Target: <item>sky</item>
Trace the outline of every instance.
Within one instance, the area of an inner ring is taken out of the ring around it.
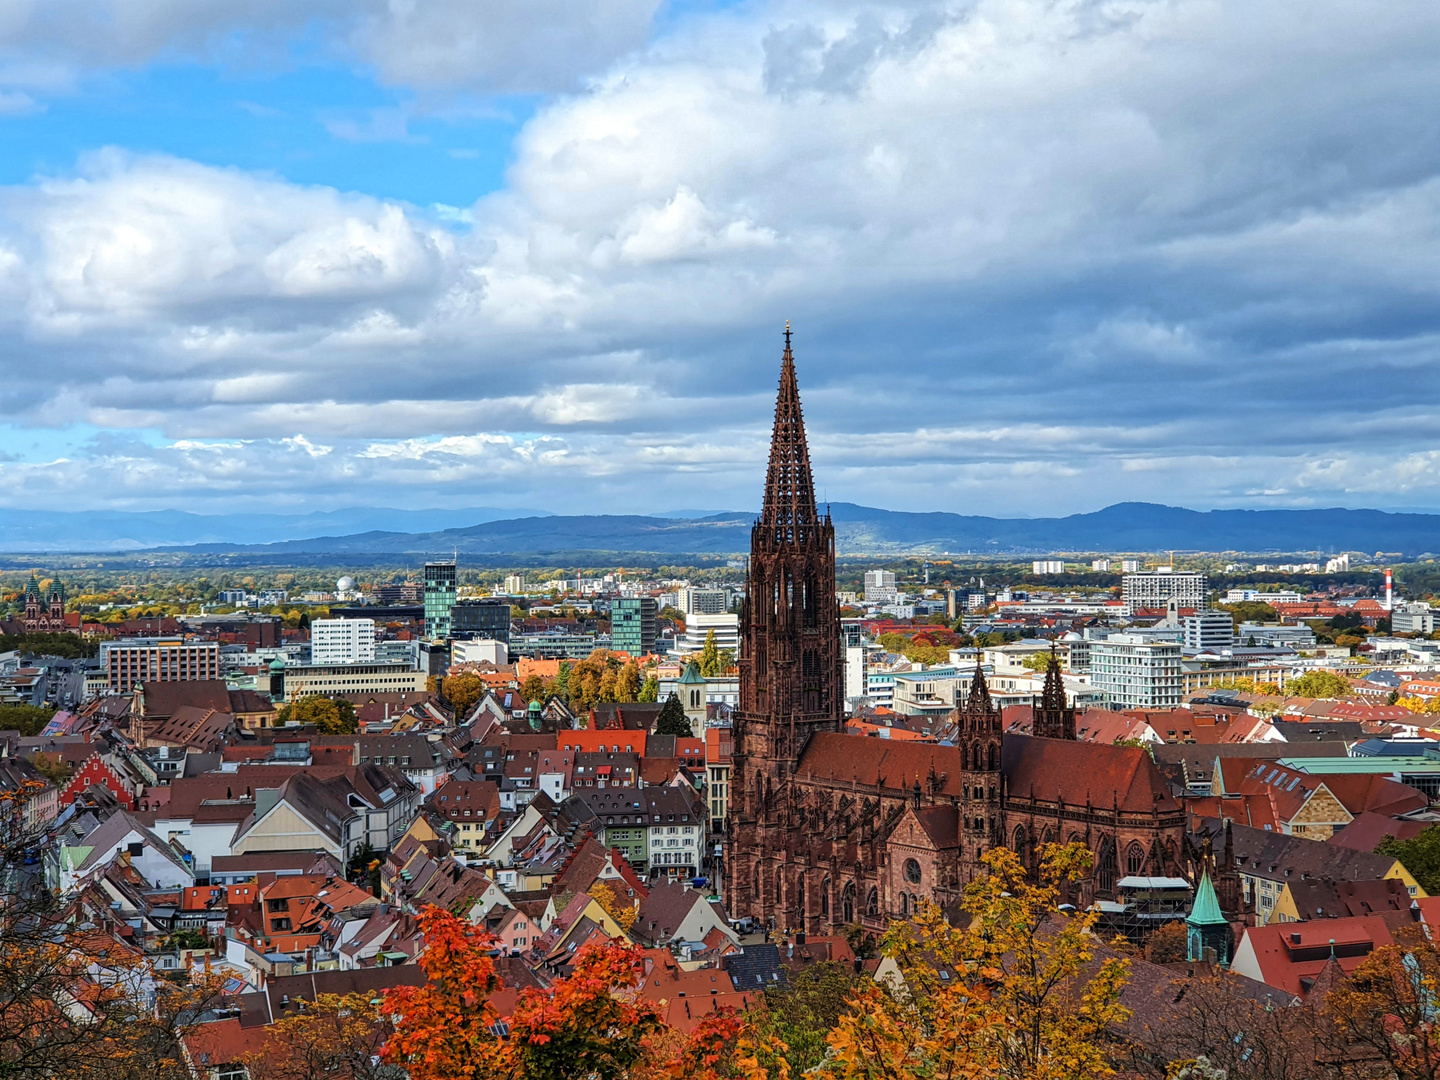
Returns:
[[[1049,517],[1136,499],[1198,508],[1339,506],[1440,510],[1440,4],[1415,0],[740,0],[0,0],[0,508],[301,512],[349,506],[511,506],[580,513],[753,508],[759,501],[785,321],[791,322],[817,487],[826,499],[900,509]]]

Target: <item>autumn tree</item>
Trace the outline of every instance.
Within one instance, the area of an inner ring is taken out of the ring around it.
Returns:
[[[928,1076],[1083,1080],[1115,1074],[1106,1046],[1109,1031],[1129,1017],[1119,998],[1127,976],[1129,962],[1116,956],[1095,961],[1094,913],[1058,914],[1062,884],[1080,880],[1090,871],[1091,854],[1080,844],[1046,846],[1038,884],[1030,882],[1017,855],[1004,848],[993,849],[983,857],[990,873],[966,888],[962,908],[970,923],[963,929],[949,925],[936,905],[925,902],[912,920],[894,924],[882,942],[885,953],[894,959],[903,980],[898,984],[863,983],[854,994],[851,1012],[841,1017],[830,1037],[831,1071],[846,1080],[904,1080]]]
[[[355,993],[344,995],[320,994],[312,1001],[296,1000],[296,1011],[284,1016],[268,1026],[263,1050],[244,1059],[250,1080],[308,1080],[321,1076],[344,1080],[401,1080],[403,1073],[398,1067],[380,1062],[378,1055],[391,1026],[380,1014],[377,1002],[370,993]]]
[[[485,691],[486,685],[478,673],[472,670],[465,670],[444,676],[440,682],[440,691],[446,700],[455,708],[457,717],[467,716],[478,702]]]
[[[638,692],[636,698],[637,702],[652,703],[658,701],[659,687],[658,678],[654,675],[649,675],[645,679]]]
[[[1186,959],[1188,950],[1187,940],[1188,936],[1184,922],[1176,920],[1165,924],[1154,931],[1150,936],[1145,946],[1146,959],[1155,964],[1165,964],[1182,962]]]
[[[672,692],[667,698],[658,715],[655,730],[656,735],[670,735],[682,737],[694,737],[694,730],[677,695]]]
[[[1440,1031],[1435,1030],[1436,994],[1440,987],[1440,954],[1430,940],[1412,926],[1396,932],[1396,943],[1374,950],[1347,980],[1330,989],[1324,1000],[1323,1014],[1333,1027],[1337,1051],[1344,1049],[1347,1060],[1370,1059],[1351,1074],[1357,1076],[1381,1075],[1398,1080],[1437,1080],[1440,1076]],[[1369,1068],[1376,1062],[1384,1063],[1382,1071]]]
[[[613,887],[603,883],[597,883],[589,889],[589,894],[620,926],[628,935],[638,915],[638,906],[625,904]]]
[[[698,665],[702,676],[713,677],[720,674],[720,654],[714,629],[708,630],[698,657]]]
[[[630,994],[638,980],[639,951],[620,941],[582,947],[574,956],[570,974],[545,990],[529,988],[521,992],[508,1019],[508,1038],[497,1037],[498,1013],[490,999],[502,985],[489,955],[497,942],[493,935],[433,905],[420,916],[427,946],[418,959],[429,980],[424,986],[387,989],[380,1012],[395,1021],[395,1031],[380,1054],[385,1062],[404,1068],[412,1080],[484,1080],[494,1077],[529,1080],[619,1080],[643,1059],[648,1041],[659,1034],[663,1026],[657,1007]]]

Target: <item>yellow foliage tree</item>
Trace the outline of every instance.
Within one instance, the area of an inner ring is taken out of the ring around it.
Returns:
[[[895,960],[903,980],[890,985],[866,984],[853,997],[851,1010],[830,1034],[831,1072],[845,1080],[916,1080],[920,1078],[1044,1080],[1090,1080],[1115,1074],[1105,1047],[1106,1032],[1130,1015],[1118,999],[1128,974],[1128,960],[1113,957],[1094,966],[1093,913],[1057,915],[1061,884],[1081,879],[1090,870],[1091,856],[1081,844],[1046,846],[1038,885],[1030,882],[1017,855],[1000,847],[983,856],[990,874],[967,889],[962,908],[972,921],[964,930],[949,925],[936,905],[924,903],[914,919],[891,926],[882,947]]]
[[[589,889],[589,894],[620,926],[628,935],[638,916],[638,906],[628,906],[622,902],[617,891],[603,883],[597,883]]]

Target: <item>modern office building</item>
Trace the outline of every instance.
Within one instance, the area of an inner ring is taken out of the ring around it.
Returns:
[[[351,664],[313,664],[284,667],[284,701],[291,701],[313,694],[335,697],[381,693],[417,692],[426,690],[427,672],[416,669],[409,664],[372,662]]]
[[[1286,646],[1298,649],[1310,649],[1315,647],[1317,642],[1312,628],[1303,622],[1295,625],[1265,624],[1242,621],[1236,635],[1236,643],[1241,646]]]
[[[874,570],[865,572],[864,579],[864,598],[867,603],[894,603],[897,597],[896,575],[892,572],[881,570]]]
[[[458,639],[452,642],[451,651],[451,660],[452,664],[475,663],[487,663],[497,668],[509,662],[508,646],[506,642],[487,638],[475,638],[473,639]]]
[[[1298,592],[1285,590],[1267,591],[1240,588],[1227,590],[1225,603],[1259,602],[1270,604],[1300,604],[1304,599]]]
[[[457,563],[452,561],[427,562],[424,567],[423,592],[424,596],[425,636],[429,640],[447,639],[451,636],[453,612],[456,602],[458,584]]]
[[[676,652],[683,655],[703,649],[707,634],[714,631],[717,649],[730,650],[733,655],[738,655],[739,643],[739,617],[735,614],[719,614],[715,615],[694,615],[686,618],[686,632],[677,639]]]
[[[510,604],[504,600],[461,600],[456,603],[452,611],[452,637],[457,638],[485,639],[509,643],[512,613]]]
[[[1186,650],[1215,650],[1232,648],[1235,643],[1233,616],[1227,611],[1202,610],[1183,618],[1182,623],[1184,635],[1183,645]]]
[[[358,663],[375,660],[375,624],[373,619],[319,619],[312,622],[310,627],[312,664]]]
[[[1428,603],[1422,602],[1395,604],[1391,614],[1391,630],[1396,633],[1433,633],[1435,626],[1435,614]]]
[[[1122,599],[1131,612],[1137,609],[1165,609],[1173,598],[1181,608],[1203,609],[1206,605],[1207,579],[1205,574],[1197,572],[1177,572],[1162,570],[1158,572],[1126,574],[1122,580]]]
[[[1104,640],[1090,642],[1089,676],[1092,684],[1110,707],[1117,708],[1171,709],[1180,707],[1183,695],[1182,646],[1177,642],[1150,641],[1136,634],[1112,634]]]
[[[214,680],[220,678],[220,647],[218,642],[208,641],[187,642],[178,638],[138,638],[101,643],[100,650],[101,667],[106,673],[107,689],[113,693],[130,693],[138,682],[151,682]]]
[[[651,597],[620,598],[613,602],[611,610],[611,643],[613,649],[626,652],[633,657],[653,654],[655,650],[656,636],[657,601]]]
[[[726,612],[729,606],[728,590],[724,589],[707,589],[687,586],[678,590],[677,599],[679,610],[686,615],[697,614],[720,614]]]

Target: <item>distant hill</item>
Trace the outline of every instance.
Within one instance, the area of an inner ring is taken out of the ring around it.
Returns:
[[[1409,556],[1440,551],[1440,515],[1339,509],[1197,511],[1146,503],[1120,503],[1095,512],[1059,518],[1009,519],[943,513],[906,513],[837,502],[830,505],[841,553],[1023,553],[1153,551],[1335,552],[1348,550],[1398,552]],[[693,518],[608,515],[511,517],[432,531],[371,530],[350,534],[323,535],[259,545],[230,543],[191,545],[189,550],[284,555],[436,555],[454,551],[475,555],[578,553],[728,554],[748,551],[752,513],[726,513]],[[452,520],[473,512],[456,511],[448,515]]]
[[[446,528],[457,520],[479,523],[506,517],[538,517],[544,512],[531,509],[508,510],[492,508],[406,510],[360,507],[302,514],[252,513],[205,515],[173,510],[146,512],[108,511],[15,511],[0,518],[0,552],[86,551],[91,552],[118,552],[200,544],[252,545],[331,534],[351,534],[379,528],[403,529],[420,533]]]

